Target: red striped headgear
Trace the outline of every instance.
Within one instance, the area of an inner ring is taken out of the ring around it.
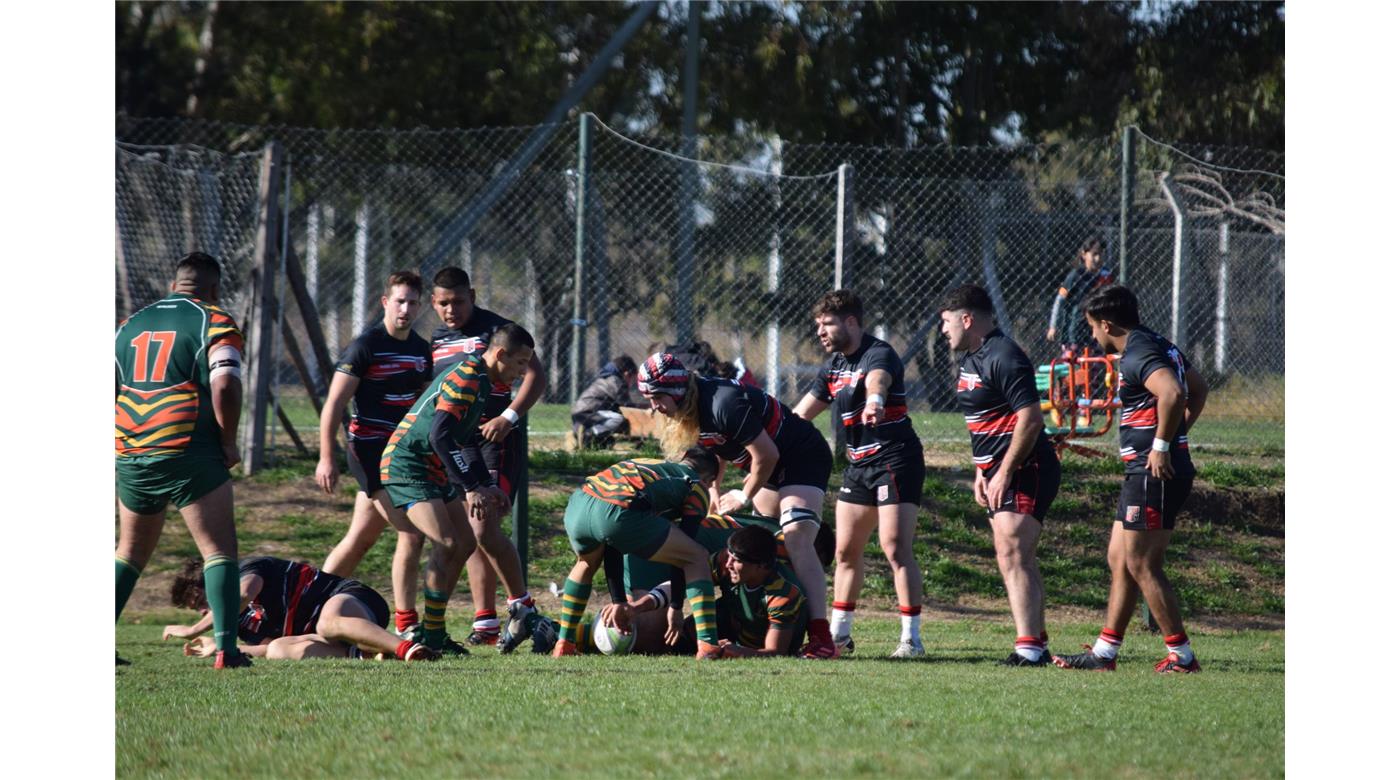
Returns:
[[[659,393],[666,393],[679,399],[685,396],[689,377],[689,373],[681,361],[671,354],[658,352],[647,358],[639,368],[637,375],[638,390],[645,395],[653,395]]]

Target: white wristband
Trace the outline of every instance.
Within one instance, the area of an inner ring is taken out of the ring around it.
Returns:
[[[499,415],[504,418],[513,426],[519,422],[519,416],[512,408],[507,408]]]
[[[883,406],[885,400],[883,396],[879,394],[869,394],[866,399],[866,406],[874,405]]]
[[[751,499],[740,489],[734,489],[727,492],[726,496],[738,501],[741,509],[748,506]]]
[[[1152,450],[1158,452],[1168,452],[1170,448],[1170,444],[1167,440],[1159,438],[1154,438],[1152,444]]]

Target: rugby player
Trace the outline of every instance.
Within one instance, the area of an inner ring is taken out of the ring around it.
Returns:
[[[678,463],[647,459],[625,460],[594,474],[571,497],[564,513],[564,526],[577,557],[561,596],[561,630],[553,652],[555,658],[579,654],[579,628],[591,593],[593,580],[608,548],[623,554],[633,554],[681,569],[684,589],[696,623],[697,659],[716,659],[723,656],[716,631],[713,585],[706,551],[691,536],[709,510],[708,488],[718,472],[715,456],[700,449],[690,449]]]
[[[1140,591],[1161,629],[1168,653],[1155,667],[1159,673],[1196,672],[1201,669],[1184,629],[1177,597],[1164,572],[1163,562],[1178,513],[1189,496],[1195,472],[1186,434],[1199,419],[1207,397],[1207,385],[1176,345],[1140,324],[1138,301],[1128,288],[1116,285],[1095,290],[1084,302],[1083,310],[1092,335],[1105,354],[1119,354],[1120,451],[1126,469],[1107,552],[1111,581],[1105,625],[1095,643],[1084,653],[1053,657],[1054,663],[1062,668],[1108,671],[1116,669],[1116,658]]]
[[[316,483],[328,494],[333,494],[340,475],[333,456],[346,402],[353,398],[356,405],[346,432],[348,468],[359,484],[350,525],[343,539],[333,548],[321,568],[322,572],[349,578],[386,527],[390,513],[396,512],[380,481],[379,464],[386,442],[433,375],[431,346],[411,328],[421,307],[422,281],[417,273],[399,270],[388,277],[381,300],[383,319],[367,328],[348,345],[338,361],[320,418],[320,455],[315,474]],[[405,629],[420,622],[416,608],[416,589],[424,537],[416,533],[399,533],[392,566],[393,595],[396,627]]]
[[[425,576],[423,642],[435,650],[443,650],[446,641],[445,608],[467,558],[476,547],[475,528],[498,526],[509,502],[486,466],[475,435],[492,384],[509,384],[522,375],[533,355],[534,341],[524,329],[511,323],[495,331],[483,355],[472,353],[440,373],[399,424],[382,453],[380,477],[392,505],[406,512],[409,526],[397,530],[422,532],[433,544]],[[515,605],[523,624],[536,613],[526,593]],[[533,625],[522,628],[527,637]]]
[[[992,301],[983,288],[966,284],[948,293],[941,305],[942,328],[951,350],[962,353],[955,397],[969,428],[975,472],[973,491],[976,503],[987,508],[999,567],[1006,587],[1017,633],[1013,652],[1001,663],[1011,666],[1043,666],[1049,663],[1044,617],[1044,590],[1035,552],[1048,508],[1059,490],[1061,472],[1058,457],[1046,433],[1033,367],[1025,353],[995,325]]]
[[[475,612],[473,627],[466,642],[471,645],[496,645],[506,653],[530,635],[526,618],[532,613],[533,600],[526,591],[518,554],[502,530],[500,517],[478,520],[475,516],[472,521],[479,548],[467,561],[467,571]],[[545,372],[537,356],[532,354],[521,380],[520,393],[512,400],[510,382],[495,382],[490,389],[479,432],[472,431],[488,471],[507,498],[507,513],[524,459],[522,436],[517,427],[520,419],[537,401],[545,389]],[[432,303],[443,324],[432,333],[434,370],[438,373],[469,354],[482,354],[495,331],[513,322],[478,305],[467,272],[452,266],[439,271],[433,278]],[[509,624],[504,643],[498,643],[502,633],[496,609],[497,576],[507,586]]]
[[[240,608],[238,630],[241,651],[252,656],[293,660],[323,657],[381,657],[410,661],[437,661],[439,654],[423,645],[399,637],[387,631],[389,612],[387,604],[375,590],[357,581],[319,571],[309,565],[271,557],[253,557],[240,562]],[[200,562],[193,558],[176,577],[171,589],[173,605],[196,609],[203,609],[208,601],[202,580],[194,575]],[[179,638],[189,640],[184,647],[186,655],[208,656],[213,650],[213,642],[203,635],[212,622],[207,613],[192,626],[166,625],[162,639]]]
[[[908,416],[902,362],[891,346],[863,330],[863,305],[849,289],[824,293],[812,307],[818,339],[832,359],[794,410],[799,417],[810,421],[830,406],[837,443],[844,442],[848,463],[836,505],[836,562],[831,627],[840,654],[854,651],[850,632],[864,576],[863,549],[877,526],[881,545],[890,564],[901,616],[901,635],[891,658],[913,658],[925,655],[920,629],[923,596],[921,572],[913,557],[913,542],[925,471],[922,446]]]
[[[826,441],[814,427],[776,399],[755,388],[743,386],[736,381],[699,377],[688,371],[678,358],[668,353],[653,353],[639,369],[637,383],[653,410],[667,418],[659,433],[663,451],[676,453],[697,443],[722,459],[715,485],[723,478],[723,461],[730,461],[748,473],[741,487],[718,496],[717,487],[711,487],[713,502],[720,513],[738,512],[751,504],[763,515],[779,518],[797,578],[808,599],[810,641],[803,655],[814,658],[834,658],[837,654],[825,614],[826,578],[814,548],[825,491],[832,468],[832,454]]]
[[[172,502],[179,510],[204,561],[203,575],[210,602],[216,670],[252,665],[237,647],[238,592],[237,551],[230,467],[240,461],[236,440],[242,400],[241,366],[244,340],[233,319],[218,304],[221,267],[211,255],[195,251],[180,258],[167,296],[133,314],[116,329],[115,447],[120,531],[115,555],[116,615],[120,615],[163,530],[166,506]]]
[[[1086,296],[1094,290],[1113,284],[1114,278],[1112,270],[1104,265],[1104,245],[1101,239],[1091,236],[1081,243],[1075,260],[1057,290],[1052,302],[1046,340],[1053,343],[1058,340],[1063,350],[1068,354],[1083,346],[1096,346],[1082,315],[1082,303]]]

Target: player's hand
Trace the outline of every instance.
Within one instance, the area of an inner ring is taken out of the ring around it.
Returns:
[[[885,408],[883,404],[875,403],[867,403],[862,410],[860,418],[861,424],[868,426],[874,426],[883,422],[885,418]]]
[[[974,499],[979,506],[988,507],[988,499],[986,493],[986,480],[984,474],[981,469],[977,469],[973,485]]]
[[[1170,452],[1161,452],[1153,450],[1148,453],[1148,470],[1152,477],[1161,480],[1168,480],[1174,477],[1174,472],[1171,462]]]
[[[500,416],[496,416],[480,426],[480,431],[484,439],[490,442],[497,443],[504,442],[513,429],[512,425],[508,420]]]
[[[194,657],[206,658],[211,656],[215,653],[216,647],[214,640],[210,637],[198,637],[185,643],[182,650],[184,655]]]
[[[669,607],[667,610],[667,627],[664,636],[665,645],[674,646],[680,642],[684,635],[685,622],[682,610],[678,607]]]
[[[749,503],[742,490],[736,489],[727,492],[719,497],[718,507],[721,514],[726,514],[741,510]]]
[[[1047,330],[1046,335],[1046,340],[1052,342],[1055,340],[1057,332],[1055,328],[1052,327]]]
[[[166,625],[162,634],[162,641],[174,638],[183,639],[188,639],[196,635],[191,626],[177,625]]]
[[[241,462],[241,456],[236,442],[223,442],[221,445],[223,453],[224,463],[225,467],[231,468]]]
[[[494,486],[484,486],[466,494],[466,503],[470,518],[486,521],[498,519],[504,512],[504,508],[509,502],[503,491]]]
[[[616,628],[624,634],[632,634],[633,610],[629,604],[610,604],[604,607],[600,614],[600,618],[604,625]]]
[[[315,480],[317,485],[327,494],[333,494],[334,489],[338,481],[339,475],[338,470],[332,460],[325,458],[321,458],[318,462],[315,472]]]
[[[1010,479],[1010,470],[1004,466],[999,469],[996,475],[986,482],[985,491],[986,506],[995,513],[1001,506],[1007,490]]]

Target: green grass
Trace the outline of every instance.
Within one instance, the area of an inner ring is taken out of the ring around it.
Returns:
[[[928,658],[921,662],[886,661],[898,628],[892,620],[863,619],[856,624],[857,656],[836,662],[736,661],[702,664],[686,658],[501,656],[491,651],[423,666],[363,661],[258,662],[253,669],[214,674],[207,661],[184,658],[174,643],[161,643],[157,624],[118,625],[117,644],[134,664],[116,671],[116,776],[429,776],[785,777],[789,776],[1158,777],[1181,774],[1247,778],[1284,775],[1284,645],[1282,632],[1249,631],[1193,634],[1204,673],[1161,677],[1151,670],[1163,652],[1159,638],[1130,631],[1117,673],[1101,674],[1045,669],[1002,669],[994,663],[1009,651],[1009,626],[971,621],[924,623]],[[1053,646],[1067,651],[1096,630],[1091,624],[1051,625]]]

